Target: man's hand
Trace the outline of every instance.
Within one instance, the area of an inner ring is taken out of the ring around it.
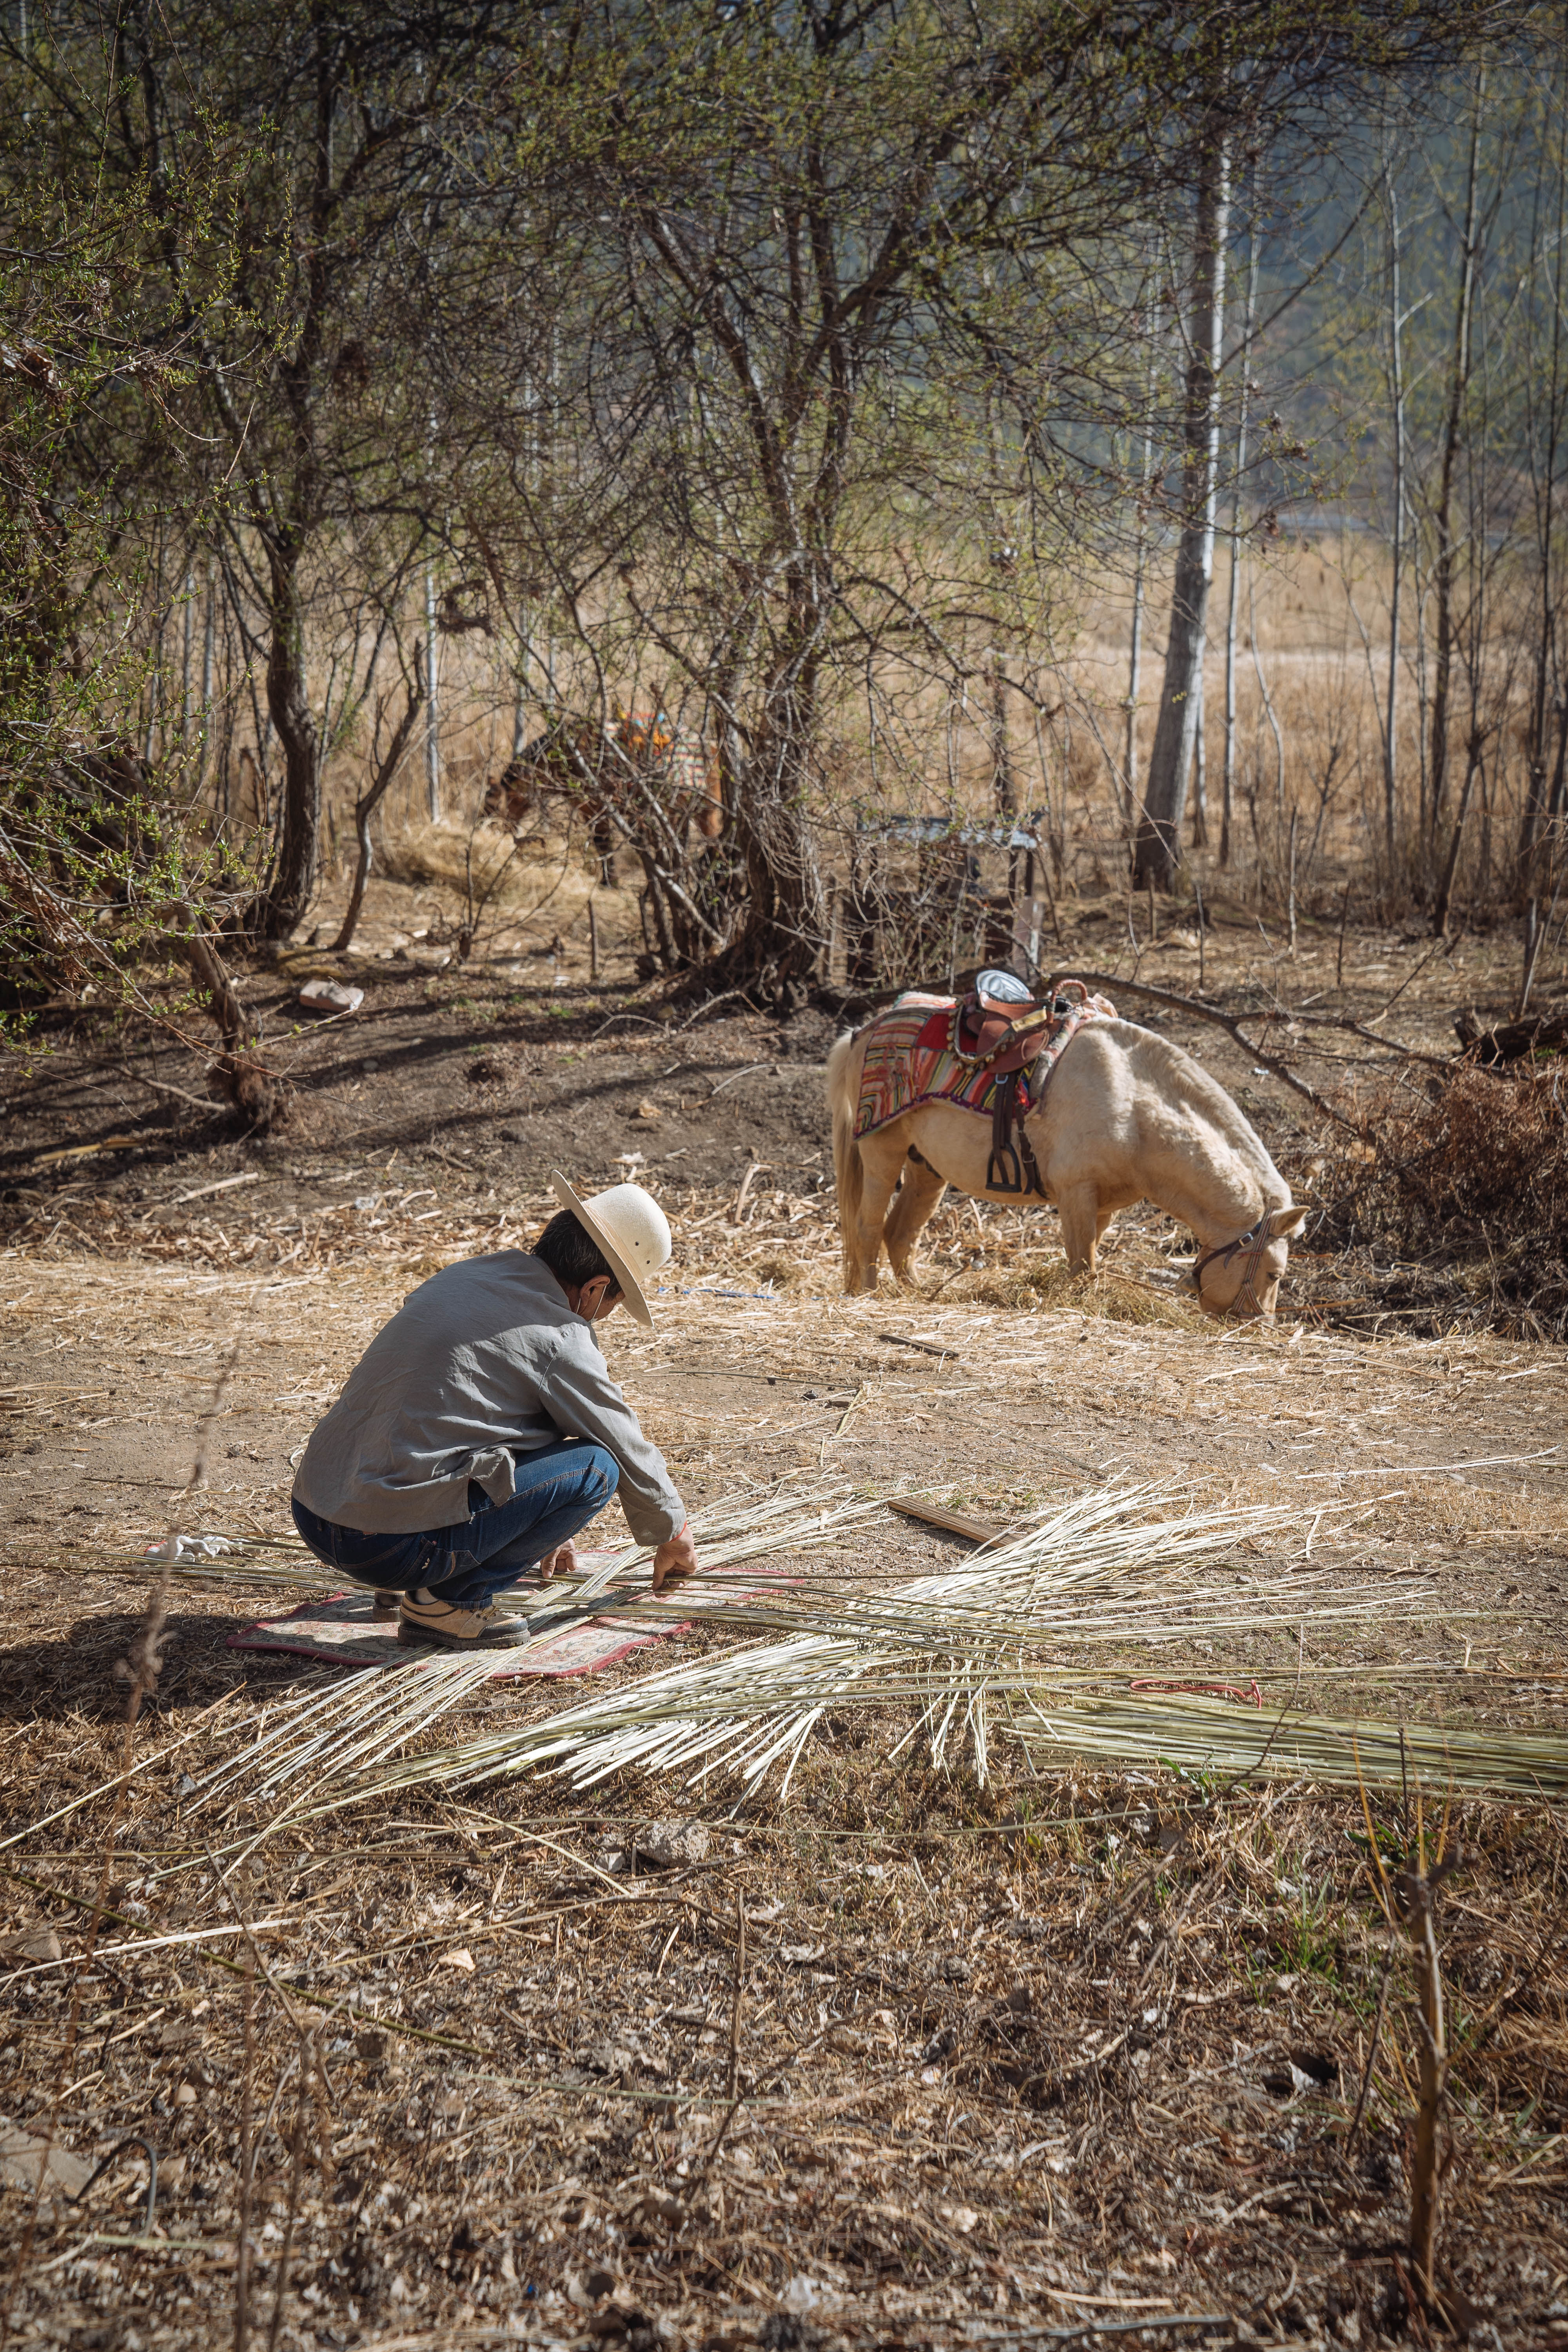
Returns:
[[[574,1542],[569,1538],[539,1562],[539,1573],[542,1581],[548,1581],[556,1577],[573,1575],[578,1571],[579,1563]]]
[[[697,1571],[698,1562],[689,1526],[683,1527],[677,1536],[661,1544],[655,1552],[652,1590],[655,1594],[660,1593],[668,1582],[677,1581]]]

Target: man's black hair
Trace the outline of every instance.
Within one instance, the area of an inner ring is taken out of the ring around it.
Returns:
[[[563,1287],[580,1287],[601,1276],[607,1276],[617,1294],[621,1288],[619,1278],[587,1230],[571,1212],[563,1210],[552,1219],[534,1245],[534,1253],[547,1265]]]

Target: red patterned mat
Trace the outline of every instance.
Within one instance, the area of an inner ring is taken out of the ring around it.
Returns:
[[[456,1654],[435,1647],[410,1649],[398,1643],[396,1617],[376,1618],[373,1594],[365,1588],[354,1588],[323,1601],[308,1602],[275,1619],[258,1620],[230,1636],[228,1647],[289,1654],[305,1659],[353,1666],[407,1664],[411,1660]],[[493,1676],[566,1677],[600,1672],[639,1647],[689,1629],[693,1619],[651,1622],[630,1613],[616,1614],[594,1603],[579,1617],[564,1616],[556,1627],[542,1627],[540,1638],[524,1651],[497,1651]],[[695,1615],[750,1596],[727,1581],[705,1587],[700,1581],[682,1590],[681,1601]],[[585,1567],[596,1564],[593,1554],[578,1553]],[[521,1591],[542,1596],[543,1587],[522,1587]]]

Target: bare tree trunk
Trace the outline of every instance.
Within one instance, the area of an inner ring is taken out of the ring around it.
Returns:
[[[1559,705],[1557,711],[1559,731],[1553,779],[1546,813],[1550,823],[1559,823],[1568,812],[1568,710]]]
[[[1148,552],[1147,502],[1153,459],[1152,414],[1155,382],[1154,314],[1152,309],[1148,318],[1149,356],[1145,387],[1145,409],[1140,482],[1130,651],[1123,772],[1129,798],[1128,818],[1134,822],[1139,806],[1138,780],[1138,714]]]
[[[1206,743],[1205,718],[1205,696],[1203,673],[1200,667],[1194,748],[1194,806],[1192,845],[1194,848],[1205,846],[1207,842]]]
[[[1017,804],[1008,724],[1006,647],[1001,615],[1002,595],[997,593],[995,631],[987,658],[991,709],[990,739],[994,803],[998,815],[1007,822],[1016,817]],[[1016,565],[1016,552],[1005,541],[1005,534],[994,525],[990,557],[994,577],[1002,583]],[[994,406],[988,397],[986,414],[990,481],[994,488],[1000,485],[1002,467]],[[1017,852],[1010,850],[1008,866],[1010,893],[1015,893]]]
[[[237,992],[213,939],[199,929],[199,918],[188,908],[185,912],[194,926],[182,943],[196,985],[205,994],[219,1034],[220,1049],[208,1074],[216,1088],[255,1129],[263,1131],[282,1122],[287,1114],[288,1090],[275,1076],[251,1057],[247,1049],[255,1040]]]
[[[1008,725],[1006,666],[1005,652],[998,646],[993,650],[990,667],[993,784],[995,807],[1000,817],[1010,820],[1017,814],[1017,803]]]
[[[1137,775],[1138,751],[1137,729],[1145,581],[1146,549],[1143,531],[1141,524],[1135,570],[1129,664],[1129,680],[1124,752],[1124,772],[1129,798],[1128,819],[1135,818],[1139,803]]]
[[[374,737],[374,752],[372,777],[367,791],[355,801],[354,820],[358,848],[356,868],[347,909],[333,950],[343,953],[350,948],[360,915],[373,861],[373,846],[369,829],[371,818],[395,779],[426,698],[426,676],[422,660],[423,648],[416,645],[414,679],[405,685],[405,704],[384,755],[379,752],[382,709],[378,702]]]
[[[1460,281],[1456,310],[1454,346],[1444,430],[1436,525],[1436,544],[1432,583],[1436,600],[1436,641],[1430,732],[1429,853],[1435,852],[1444,812],[1447,761],[1448,708],[1454,650],[1454,567],[1453,491],[1471,359],[1471,321],[1476,269],[1479,143],[1486,75],[1483,68],[1478,76],[1472,113]]]
[[[713,965],[713,975],[727,984],[776,987],[786,993],[792,982],[809,974],[826,950],[828,907],[807,804],[811,758],[817,733],[818,647],[825,607],[808,558],[798,566],[790,589],[793,609],[763,703],[761,724],[735,778],[731,821],[747,874],[747,912],[740,932]]]
[[[1016,825],[1017,803],[1009,732],[1006,698],[1007,677],[1005,651],[999,646],[993,648],[991,658],[991,740],[994,798],[997,814],[1010,835]],[[1020,852],[1009,844],[1007,857],[1008,895],[1010,902],[1016,902]]]
[[[644,904],[653,916],[659,961],[666,971],[674,971],[679,961],[669,921],[668,909],[660,884],[656,859],[651,852],[643,847],[638,853],[645,870]]]
[[[437,646],[434,566],[427,562],[425,572],[425,654],[429,712],[426,735],[426,765],[428,820],[433,824],[438,821],[440,807],[439,716],[437,680]]]
[[[209,550],[206,561],[201,689],[199,746],[202,779],[205,783],[207,766],[211,754],[211,726],[212,722],[216,602],[214,559]]]
[[[1237,646],[1241,565],[1242,521],[1250,390],[1251,343],[1255,326],[1258,268],[1258,248],[1255,225],[1249,223],[1247,285],[1240,360],[1241,371],[1237,434],[1235,482],[1231,511],[1230,554],[1226,638],[1225,721],[1219,865],[1227,868],[1231,858],[1237,731]]]
[[[374,855],[369,826],[373,809],[363,800],[356,803],[354,819],[357,848],[356,866],[349,901],[338,937],[333,944],[334,952],[346,952],[351,946],[360,916]]]
[[[777,774],[759,773],[754,762],[737,808],[736,831],[745,861],[748,881],[747,919],[738,939],[720,959],[719,971],[731,984],[784,982],[805,977],[818,959],[826,940],[826,900],[816,846],[801,793]]]
[[[267,674],[268,709],[284,754],[284,777],[277,862],[270,885],[258,909],[258,927],[264,938],[285,939],[302,919],[314,890],[318,872],[321,800],[319,743],[304,674],[303,616],[296,554],[270,548],[270,636]]]
[[[1471,735],[1464,779],[1460,791],[1447,856],[1438,882],[1433,906],[1432,927],[1435,936],[1446,936],[1466,822],[1480,759],[1479,736]]]
[[[1396,849],[1396,793],[1397,772],[1396,722],[1405,495],[1405,395],[1402,333],[1399,213],[1392,170],[1385,162],[1384,179],[1389,215],[1390,263],[1390,380],[1394,423],[1394,499],[1390,642],[1386,701],[1384,766],[1385,846],[1392,886]]]
[[[192,732],[192,678],[194,632],[195,575],[194,565],[187,554],[183,591],[180,740],[183,750],[188,748]]]
[[[1219,433],[1226,249],[1230,202],[1229,146],[1226,131],[1217,117],[1210,117],[1200,149],[1192,277],[1191,340],[1184,424],[1183,525],[1174,573],[1170,626],[1158,719],[1137,837],[1133,878],[1135,887],[1173,886],[1181,859],[1181,831],[1193,751],[1211,583]]]
[[[1555,219],[1552,229],[1551,360],[1544,391],[1545,418],[1544,446],[1537,456],[1533,429],[1531,433],[1540,592],[1531,718],[1528,783],[1520,833],[1519,861],[1521,884],[1528,887],[1542,817],[1559,817],[1563,806],[1564,754],[1568,751],[1568,710],[1563,707],[1558,674],[1557,607],[1554,586],[1558,449],[1563,424],[1563,336],[1564,292],[1563,265],[1568,211],[1568,131],[1564,130],[1564,100],[1568,99],[1568,42],[1564,40],[1560,62]],[[1551,727],[1554,719],[1558,730],[1556,769],[1549,793],[1547,782]],[[1535,262],[1538,238],[1532,226],[1531,260]],[[1533,370],[1526,377],[1533,390]]]

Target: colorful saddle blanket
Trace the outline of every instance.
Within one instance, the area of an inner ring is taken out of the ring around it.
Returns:
[[[858,1138],[874,1131],[923,1103],[942,1100],[979,1116],[993,1118],[997,1089],[1022,1070],[1016,1084],[1028,1097],[1020,1108],[1037,1107],[1066,1046],[1086,1021],[1116,1016],[1114,1005],[1101,995],[1090,996],[1079,982],[1068,982],[1046,1003],[1021,1010],[1021,1019],[998,1023],[969,999],[907,992],[868,1024],[855,1131]]]

